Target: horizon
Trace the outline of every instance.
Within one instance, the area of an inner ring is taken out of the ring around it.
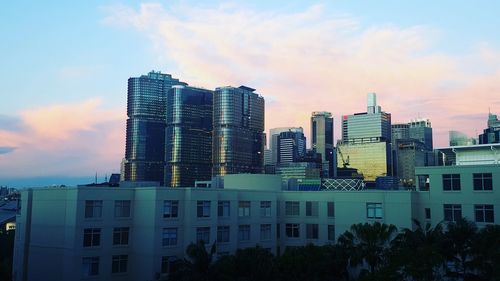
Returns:
[[[3,99],[0,105],[0,184],[13,187],[39,182],[48,184],[76,184],[87,178],[93,183],[95,173],[103,174],[119,173],[121,161],[125,152],[125,138],[127,79],[147,74],[152,69],[170,74],[192,86],[212,89],[224,85],[247,85],[264,97],[266,104],[266,135],[274,127],[302,127],[309,144],[310,134],[310,116],[313,111],[329,111],[334,118],[334,139],[341,138],[340,121],[342,115],[365,111],[367,93],[377,92],[377,103],[386,112],[391,113],[392,123],[406,122],[415,118],[428,118],[432,124],[435,147],[447,146],[448,132],[454,130],[476,137],[487,125],[488,113],[500,114],[500,40],[495,29],[500,23],[494,12],[500,10],[500,3],[474,3],[445,1],[438,3],[342,2],[256,2],[252,3],[211,1],[203,4],[192,1],[159,1],[155,3],[141,3],[133,1],[92,1],[82,3],[7,3],[1,11],[0,29],[7,44],[0,46],[2,94]]]

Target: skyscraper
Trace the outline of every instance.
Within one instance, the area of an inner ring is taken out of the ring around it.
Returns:
[[[294,162],[300,161],[306,154],[306,139],[303,133],[298,131],[290,131],[285,132],[281,132],[278,137],[278,164]]]
[[[337,148],[338,158],[343,161],[337,161],[337,167],[346,166],[357,169],[359,173],[363,175],[366,181],[375,181],[376,177],[392,175],[392,165],[390,144],[391,142],[391,114],[382,111],[380,106],[377,105],[375,93],[369,93],[367,99],[367,112],[360,113],[356,113],[352,115],[344,115],[342,119],[342,141],[339,142]]]
[[[408,123],[409,127],[409,138],[417,140],[423,143],[425,147],[426,150],[431,151],[433,148],[433,139],[431,123],[429,119],[414,119],[416,120],[412,120]]]
[[[255,89],[243,86],[237,88],[228,86],[216,88],[213,98],[213,144],[212,148],[213,154],[213,163],[212,176],[240,173],[259,173],[263,172],[263,155],[265,139],[264,128],[264,98],[255,93]]]
[[[269,148],[271,152],[271,164],[275,166],[278,161],[278,138],[280,134],[281,133],[290,131],[303,133],[303,128],[301,127],[279,127],[277,128],[271,128],[269,131]]]
[[[395,142],[395,140],[402,139],[409,139],[409,124],[405,123],[399,123],[395,124],[392,124],[391,127],[392,128],[391,137],[392,142]]]
[[[185,83],[181,82],[170,75],[152,71],[146,75],[138,77],[128,78],[127,111],[126,146],[125,157],[123,166],[124,180],[129,181],[157,181],[164,185],[165,148],[166,96],[167,93],[173,85],[188,85]]]
[[[321,153],[322,161],[324,166],[323,170],[324,170],[323,176],[330,177],[334,176],[334,157],[333,153],[334,149],[333,140],[334,136],[333,127],[333,118],[330,112],[312,112],[311,121],[311,142],[312,150],[317,153]]]
[[[488,123],[487,121],[488,128],[484,129],[482,134],[479,135],[479,144],[483,144],[500,143],[500,121],[497,116],[497,115],[489,113],[488,118]]]
[[[195,180],[211,180],[212,154],[212,122],[213,92],[209,90],[179,85],[175,85],[168,91],[166,103],[167,107],[165,145],[165,159],[166,163],[165,176],[165,185],[175,187],[185,187],[194,186]]]

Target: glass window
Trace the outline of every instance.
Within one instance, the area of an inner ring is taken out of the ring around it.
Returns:
[[[318,216],[318,202],[314,201],[306,201],[306,216],[311,216],[315,217]]]
[[[318,239],[318,224],[306,224],[306,238],[309,239]]]
[[[334,202],[327,202],[327,216],[330,217],[335,217],[335,211]]]
[[[260,215],[264,217],[270,217],[271,215],[271,201],[261,201],[260,204]]]
[[[260,239],[263,240],[270,240],[271,238],[271,224],[261,224],[260,227]]]
[[[454,222],[458,221],[462,216],[461,204],[445,204],[443,205],[444,211],[444,219],[445,221]]]
[[[102,216],[102,208],[103,204],[102,200],[86,200],[85,203],[85,218],[101,218]]]
[[[429,208],[425,208],[425,219],[430,220],[431,218],[431,209]]]
[[[210,201],[197,201],[197,217],[210,217]]]
[[[130,217],[130,208],[131,204],[130,200],[115,200],[115,217]]]
[[[299,224],[286,224],[286,236],[289,238],[299,238],[300,226]]]
[[[177,245],[177,236],[178,238],[177,228],[165,228],[163,229],[162,238],[162,246],[173,246]]]
[[[250,240],[250,225],[239,225],[238,230],[238,237],[239,241],[246,241]]]
[[[492,174],[490,173],[474,173],[473,176],[473,186],[474,190],[487,190],[491,191],[492,189]]]
[[[328,240],[333,241],[335,241],[335,225],[328,225]]]
[[[128,260],[128,255],[113,255],[112,258],[112,273],[123,273],[127,272]]]
[[[460,179],[460,174],[444,174],[442,175],[443,185],[443,190],[446,191],[457,191],[461,190]]]
[[[203,241],[205,244],[209,244],[210,242],[210,227],[198,227],[197,226],[196,231],[197,242]]]
[[[367,214],[367,218],[372,219],[381,219],[383,218],[383,214],[382,203],[366,203]]]
[[[230,215],[230,201],[218,201],[218,217],[229,217]]]
[[[239,201],[238,210],[238,216],[241,217],[246,217],[250,216],[250,201]]]
[[[300,202],[298,201],[286,201],[285,204],[285,215],[288,216],[299,216],[300,214]]]
[[[429,175],[417,175],[419,190],[422,191],[429,191],[430,187]]]
[[[165,200],[163,206],[163,217],[166,218],[176,218],[178,217],[179,201],[175,200]]]
[[[218,226],[217,229],[217,242],[220,243],[225,243],[230,241],[230,227],[228,226]]]
[[[100,246],[100,242],[101,230],[100,228],[86,228],[84,230],[83,247],[93,247]]]
[[[489,223],[494,223],[494,206],[492,205],[476,205],[474,206],[475,212],[475,220],[476,222]]]
[[[84,277],[97,276],[99,273],[99,257],[95,256],[93,257],[83,257],[82,262],[82,276]]]
[[[129,228],[127,227],[118,227],[113,229],[113,245],[128,245],[129,235]]]

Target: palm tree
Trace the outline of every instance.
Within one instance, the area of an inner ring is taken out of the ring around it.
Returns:
[[[447,231],[445,234],[444,247],[448,264],[447,271],[447,276],[453,278],[457,278],[464,281],[471,280],[475,280],[476,276],[475,274],[473,245],[478,232],[475,224],[465,219],[462,218],[457,221],[449,223],[447,227]]]
[[[473,267],[478,270],[478,274],[481,279],[479,280],[500,280],[500,225],[488,225],[477,233],[473,243],[473,253],[476,257],[473,261]]]
[[[186,254],[188,258],[178,262],[178,264],[175,271],[170,274],[168,280],[174,281],[183,280],[192,280],[209,281],[215,279],[211,276],[213,275],[211,266],[212,264],[212,260],[216,250],[214,242],[209,253],[207,250],[205,244],[202,240],[198,242],[189,244],[186,250]]]
[[[394,225],[381,224],[379,221],[372,224],[367,223],[363,224],[356,224],[351,226],[350,230],[341,235],[338,240],[340,245],[346,249],[350,254],[350,258],[349,263],[351,267],[367,264],[368,266],[369,273],[373,273],[385,264],[390,243],[394,237],[397,229]]]

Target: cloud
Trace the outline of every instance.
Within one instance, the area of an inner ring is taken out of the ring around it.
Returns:
[[[479,44],[473,54],[465,57],[449,55],[436,51],[433,47],[441,32],[431,26],[416,26],[402,27],[389,24],[364,27],[362,21],[352,16],[327,13],[324,5],[313,5],[301,12],[258,11],[235,4],[211,8],[196,6],[142,4],[136,9],[125,5],[106,7],[107,16],[103,20],[103,24],[135,29],[149,38],[160,60],[174,68],[166,70],[192,84],[213,87],[230,84],[235,85],[246,84],[257,89],[264,97],[272,96],[273,102],[266,104],[266,128],[285,126],[303,126],[308,132],[310,112],[321,110],[331,111],[336,116],[364,111],[367,92],[377,92],[379,103],[384,110],[392,113],[394,121],[405,121],[420,116],[430,118],[438,137],[457,124],[451,115],[462,114],[479,114],[487,112],[487,104],[497,104],[499,97],[500,65],[490,63],[500,59],[500,53],[489,45]],[[471,134],[478,125],[476,120],[467,120],[460,125]],[[448,139],[438,138],[438,145],[445,145]],[[336,137],[340,137],[339,123],[337,119]]]
[[[125,132],[125,109],[119,108],[104,109],[100,98],[90,98],[79,103],[51,105],[24,110],[15,118],[20,124],[16,130],[7,130],[0,128],[0,153],[2,157],[0,164],[0,178],[16,177],[61,176],[72,176],[91,175],[96,172],[107,173],[119,171],[120,160],[124,155]]]
[[[0,146],[0,155],[3,154],[7,154],[12,152],[17,149],[16,147]]]

